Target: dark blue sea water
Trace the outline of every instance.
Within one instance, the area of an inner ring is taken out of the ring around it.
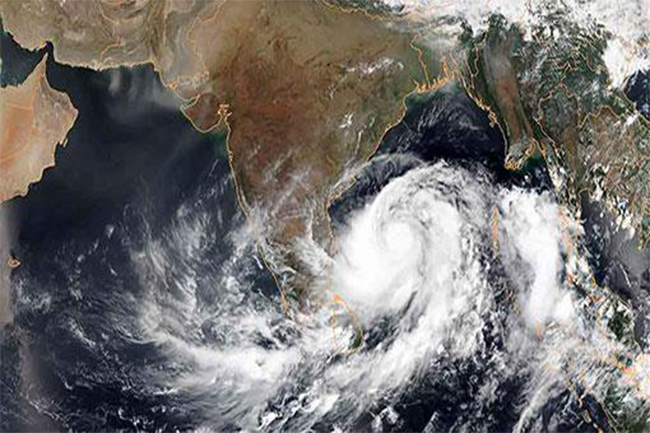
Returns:
[[[374,156],[353,187],[334,203],[330,210],[335,226],[343,223],[347,214],[365,204],[373,197],[392,179],[419,165],[444,160],[454,165],[472,170],[481,168],[488,172],[496,184],[548,191],[552,189],[551,181],[543,161],[533,161],[520,171],[516,172],[504,169],[506,148],[500,129],[491,126],[487,115],[458,87],[450,86],[435,94],[412,97],[408,102],[408,110],[403,120],[387,133]]]
[[[45,50],[29,51],[23,49],[11,39],[10,35],[5,32],[0,21],[0,58],[2,61],[0,69],[0,86],[4,87],[8,85],[17,85],[23,82],[42,58]]]
[[[650,121],[650,70],[638,71],[626,80],[625,91],[628,98],[633,101],[637,109]]]

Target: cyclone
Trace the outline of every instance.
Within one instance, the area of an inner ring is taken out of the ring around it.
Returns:
[[[210,279],[216,299],[201,294],[196,278],[212,234],[206,221],[208,212],[180,212],[170,232],[161,239],[150,239],[141,250],[132,250],[132,259],[149,294],[141,307],[138,322],[140,338],[158,345],[175,367],[151,377],[162,385],[175,384],[167,392],[183,394],[200,407],[206,427],[220,429],[232,426],[261,430],[308,429],[330,424],[342,429],[404,429],[409,406],[403,403],[429,399],[428,406],[438,409],[428,413],[425,423],[436,429],[485,425],[496,428],[532,422],[541,415],[545,400],[559,390],[545,382],[546,390],[527,383],[540,371],[552,345],[544,335],[547,329],[562,333],[576,324],[572,297],[563,284],[566,249],[560,211],[549,193],[501,186],[480,166],[465,168],[442,162],[421,164],[390,180],[377,194],[367,197],[335,232],[335,248],[329,254],[306,241],[304,255],[318,275],[309,289],[313,303],[288,317],[275,293],[256,289],[251,277],[261,265],[249,255],[256,238],[245,223],[231,238],[233,253],[220,271],[213,269]],[[499,419],[499,407],[511,405],[518,418]],[[449,394],[433,392],[451,385],[460,388]],[[449,404],[463,415],[450,418]]]

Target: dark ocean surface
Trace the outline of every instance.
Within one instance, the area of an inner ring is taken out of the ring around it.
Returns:
[[[551,181],[543,161],[531,161],[520,171],[509,171],[504,168],[505,144],[500,129],[490,126],[488,116],[457,86],[448,86],[431,96],[414,96],[407,101],[408,110],[403,120],[387,133],[377,151],[355,185],[334,203],[330,211],[335,226],[340,225],[350,212],[364,205],[392,179],[419,165],[444,160],[454,165],[472,170],[480,167],[489,173],[496,184],[548,191],[552,189]]]
[[[8,85],[17,85],[23,82],[42,58],[45,50],[30,51],[23,49],[11,39],[13,38],[4,31],[0,20],[0,58],[2,61],[0,71],[0,86],[4,87]]]
[[[626,81],[625,92],[628,98],[634,102],[637,109],[650,121],[650,70],[645,70],[643,71],[639,71],[635,73]]]

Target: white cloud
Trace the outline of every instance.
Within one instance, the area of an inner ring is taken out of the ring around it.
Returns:
[[[600,26],[612,35],[607,47],[604,59],[614,87],[620,87],[626,78],[638,70],[650,68],[650,0],[624,0],[620,1],[602,0],[569,0],[562,2],[543,0],[524,1],[520,0],[489,0],[482,3],[468,0],[451,1],[437,0],[385,0],[386,4],[394,7],[403,6],[405,13],[415,21],[435,21],[449,17],[463,18],[475,32],[486,30],[488,17],[492,14],[500,13],[510,22],[518,24],[527,36],[532,26],[543,21],[542,12],[558,10],[586,30],[591,31]]]
[[[629,45],[618,37],[615,37],[609,41],[603,56],[604,61],[608,70],[612,86],[618,88],[622,87],[626,79],[632,75],[637,71],[646,69],[650,67],[650,56],[637,46],[633,45]]]
[[[557,207],[548,194],[536,194],[517,189],[506,192],[499,207],[503,216],[503,228],[505,244],[501,249],[505,265],[519,286],[522,312],[529,326],[539,330],[547,321],[553,317],[559,305],[559,313],[562,317],[570,312],[570,307],[565,303],[571,300],[562,300],[565,304],[561,304],[560,274],[563,264],[561,254],[561,232],[559,224],[559,216]]]
[[[531,377],[522,395],[519,428],[535,426],[547,402],[571,380],[599,393],[612,375],[602,360],[611,356],[615,348],[603,333],[592,331],[593,320],[582,320],[585,311],[560,282],[565,264],[560,209],[550,194],[518,189],[498,189],[480,170],[468,171],[441,163],[413,169],[389,182],[366,206],[348,219],[347,229],[340,233],[337,253],[331,256],[312,242],[303,242],[304,258],[319,277],[310,289],[321,302],[294,313],[292,321],[285,316],[278,299],[270,299],[253,289],[247,267],[258,267],[249,257],[261,229],[255,225],[234,231],[232,256],[196,279],[197,264],[214,256],[204,254],[216,234],[205,219],[211,213],[179,212],[165,234],[131,255],[146,292],[139,319],[142,342],[155,342],[174,367],[172,375],[164,368],[151,381],[200,397],[215,429],[232,422],[252,431],[261,425],[270,430],[307,430],[333,413],[344,430],[363,413],[385,409],[384,402],[404,392],[426,375],[433,381],[437,363],[478,359],[489,378],[475,398],[490,412],[496,403],[493,390],[512,377]],[[511,299],[504,299],[502,278],[491,279],[489,268],[495,267],[491,225],[494,205],[499,206],[499,248],[503,269],[516,286],[521,316],[511,310]],[[349,350],[358,335],[347,320],[354,316],[368,339],[355,351]],[[203,304],[196,292],[200,284],[204,290],[214,285],[215,301]],[[489,331],[493,338],[503,339],[503,347],[486,349],[485,334]],[[387,413],[384,421],[399,425],[399,413]],[[546,326],[543,333],[531,332],[552,321],[563,326]],[[331,302],[337,295],[348,309],[339,308]],[[636,363],[638,373],[647,372],[644,362]]]

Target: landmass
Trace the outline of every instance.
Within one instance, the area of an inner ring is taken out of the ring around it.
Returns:
[[[307,235],[323,246],[327,244],[329,232],[326,208],[330,200],[344,188],[340,183],[346,172],[369,158],[376,148],[386,128],[400,120],[405,110],[403,102],[405,96],[427,82],[426,72],[408,34],[390,29],[386,22],[358,13],[346,13],[317,2],[248,2],[227,2],[220,11],[214,27],[202,26],[196,33],[196,40],[219,40],[224,43],[217,48],[204,51],[204,58],[210,69],[213,90],[204,91],[184,112],[203,130],[210,130],[226,117],[230,130],[228,145],[242,204],[247,213],[263,218],[268,242],[272,244],[273,254],[282,254],[274,261],[295,269],[302,266],[291,244]]]
[[[387,128],[399,121],[405,110],[404,99],[409,93],[428,87],[430,78],[442,73],[444,50],[420,48],[403,22],[320,2],[269,2],[259,1],[233,2],[149,1],[127,2],[107,0],[54,2],[0,2],[0,13],[6,30],[25,48],[37,48],[52,40],[57,62],[97,69],[151,62],[167,86],[188,102],[182,111],[201,132],[227,128],[229,156],[243,210],[251,217],[261,220],[264,255],[275,274],[281,276],[280,285],[289,285],[292,277],[309,274],[302,266],[295,241],[308,237],[327,249],[330,233],[327,209],[329,202],[347,186],[343,175],[371,156]],[[306,286],[306,280],[293,287]]]
[[[0,89],[0,201],[5,201],[17,196],[26,194],[30,184],[39,181],[45,169],[54,165],[54,156],[57,145],[65,145],[67,132],[72,128],[78,113],[67,94],[57,91],[50,87],[45,74],[47,57],[45,56],[25,81],[17,87],[8,86]]]
[[[468,45],[470,70],[468,81],[473,92],[488,108],[502,129],[508,146],[506,161],[508,168],[521,169],[532,155],[544,155],[558,196],[579,216],[582,199],[603,202],[621,227],[637,235],[641,249],[650,241],[650,188],[646,180],[650,177],[650,122],[640,114],[620,89],[613,87],[602,57],[608,42],[607,35],[597,31],[587,31],[558,13],[531,30],[531,38],[525,38],[521,29],[497,15],[491,18],[488,30],[475,36]]]

